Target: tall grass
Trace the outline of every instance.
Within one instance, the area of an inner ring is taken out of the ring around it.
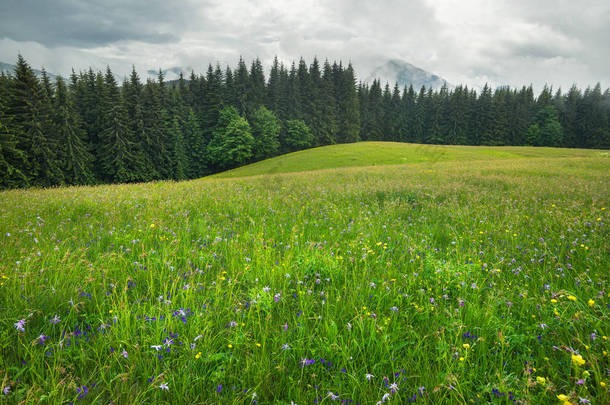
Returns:
[[[11,191],[0,194],[0,368],[0,403],[169,403],[355,403],[545,403],[589,401],[608,404],[608,297],[608,160],[596,156],[442,162],[229,179],[205,179],[189,182]]]

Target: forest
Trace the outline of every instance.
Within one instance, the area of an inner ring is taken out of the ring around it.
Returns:
[[[610,147],[610,88],[603,91],[599,84],[582,90],[573,85],[567,92],[546,86],[537,95],[531,86],[490,88],[487,84],[479,91],[466,86],[444,87],[439,89],[390,86],[374,80],[371,84],[358,82],[352,64],[315,60],[309,65],[302,59],[288,67],[275,58],[267,78],[261,61],[257,58],[248,66],[242,58],[234,69],[209,65],[206,74],[191,74],[174,81],[165,81],[161,70],[156,80],[142,81],[134,69],[120,84],[109,67],[103,72],[91,69],[72,73],[68,80],[58,76],[53,83],[45,71],[39,79],[26,60],[19,55],[14,74],[0,74],[0,188],[38,187],[193,179],[277,155],[316,146],[372,140],[433,144],[479,145],[523,145],[606,149]]]

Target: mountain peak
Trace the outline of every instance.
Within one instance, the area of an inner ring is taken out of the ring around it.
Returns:
[[[437,75],[424,70],[403,60],[397,59],[390,59],[385,63],[375,68],[365,81],[370,82],[378,78],[383,83],[387,82],[391,85],[398,82],[398,86],[401,87],[412,85],[414,89],[418,89],[422,87],[437,89],[442,87],[446,82],[448,87],[452,87],[444,79]]]

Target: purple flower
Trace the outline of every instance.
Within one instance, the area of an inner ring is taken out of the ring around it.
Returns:
[[[328,396],[329,396],[331,400],[335,401],[335,400],[339,399],[339,396],[334,394],[335,393],[329,392],[328,391]]]
[[[281,298],[281,294],[279,293],[278,293],[274,296],[274,300],[276,303],[279,302]]]
[[[219,393],[220,393],[222,389],[222,385],[220,383],[217,387],[217,388],[216,392]]]
[[[26,320],[24,319],[22,319],[15,323],[14,324],[15,328],[19,331],[21,332],[25,332],[24,326],[26,322]]]
[[[263,293],[264,291],[265,293],[270,291],[270,287],[269,286],[265,286],[263,289]]]
[[[591,403],[590,400],[589,400],[585,398],[579,397],[579,403],[584,404],[589,404]]]
[[[56,314],[50,321],[53,325],[55,325],[61,321],[60,317]]]
[[[10,386],[6,386],[5,388],[4,386],[3,393],[4,395],[8,395],[10,392],[11,388]]]
[[[44,343],[48,338],[49,337],[43,334],[41,334],[38,339],[40,344],[44,344]]]
[[[121,353],[121,354],[124,358],[128,358],[128,353],[127,351],[123,349]]]
[[[289,350],[290,348],[291,347],[287,344],[283,344],[281,347],[282,350]]]
[[[85,397],[88,392],[88,388],[86,386],[82,386],[77,388],[76,389],[77,393],[79,394],[78,397],[80,399],[84,397]]]
[[[163,390],[169,391],[169,388],[167,383],[161,383],[159,386],[160,389]]]
[[[398,311],[398,308],[395,306],[394,306],[390,308],[391,311],[396,312]]]
[[[585,380],[584,379],[580,379],[576,381],[576,384],[579,385],[583,385],[585,384]]]

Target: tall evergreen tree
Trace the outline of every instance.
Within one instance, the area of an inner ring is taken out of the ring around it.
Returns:
[[[63,173],[68,184],[76,184],[80,185],[93,184],[95,179],[92,169],[93,159],[86,142],[86,132],[81,121],[79,116],[74,109],[70,94],[64,81],[61,77],[57,77],[56,82],[56,93],[54,103],[54,126],[53,130],[57,135],[60,142],[59,153]]]

